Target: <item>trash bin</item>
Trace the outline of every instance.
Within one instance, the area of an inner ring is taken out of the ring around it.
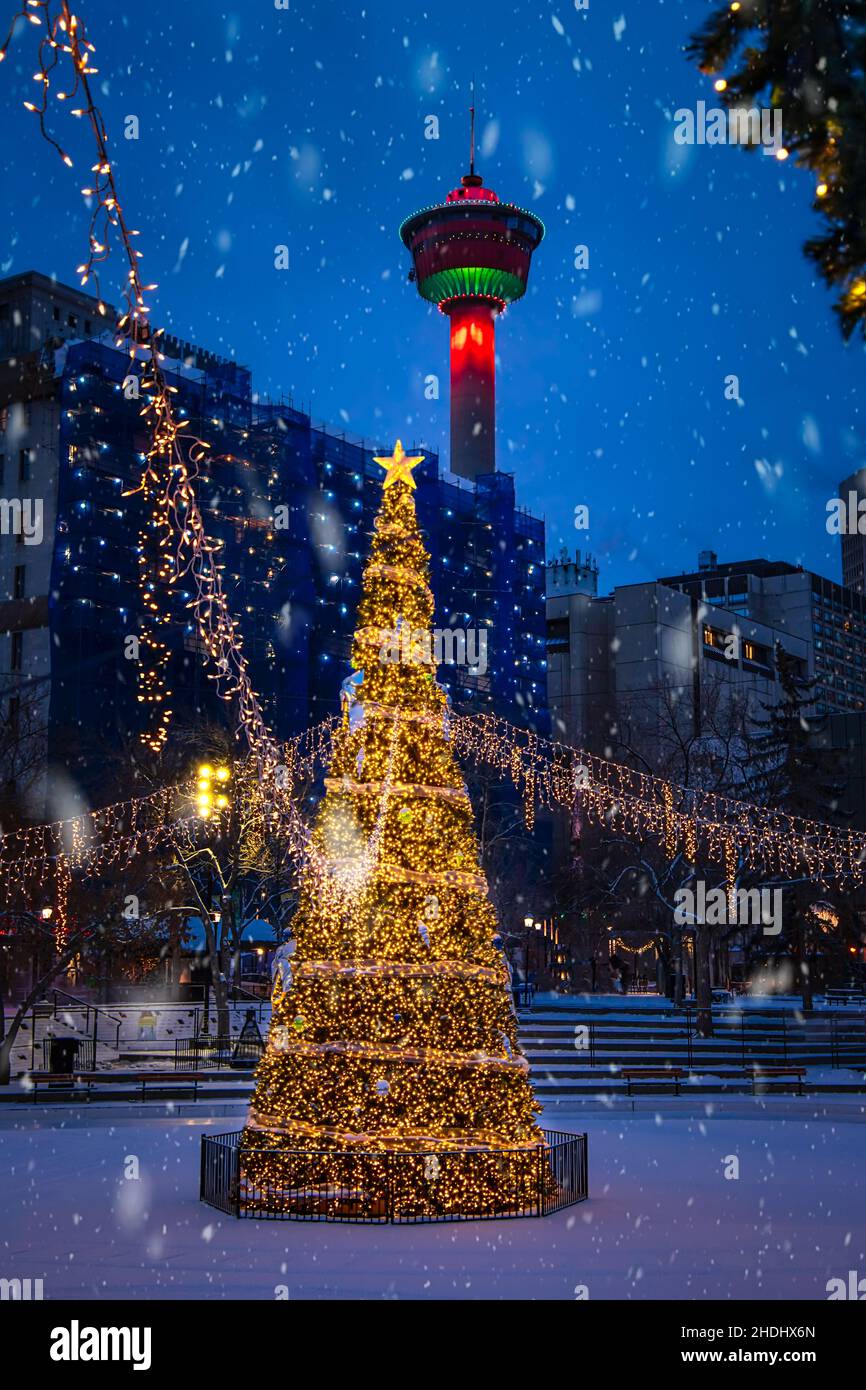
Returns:
[[[77,1055],[81,1044],[81,1039],[74,1037],[63,1037],[55,1036],[51,1038],[49,1054],[50,1058],[49,1067],[52,1073],[73,1075],[77,1059]]]

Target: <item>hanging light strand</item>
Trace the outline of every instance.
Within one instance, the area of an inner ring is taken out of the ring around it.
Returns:
[[[531,815],[530,804],[573,811],[577,798],[583,813],[612,832],[635,838],[646,836],[663,845],[670,856],[682,850],[691,864],[700,859],[723,869],[728,884],[742,868],[776,877],[807,876],[822,881],[845,879],[857,884],[866,882],[866,836],[697,788],[690,788],[537,735],[492,714],[454,716],[451,723],[455,746],[462,757],[494,768],[510,779],[523,797],[528,820]]]
[[[60,103],[80,99],[70,114],[88,121],[97,153],[88,184],[81,191],[90,209],[88,255],[78,269],[82,288],[93,281],[100,315],[108,315],[100,290],[99,267],[109,258],[113,240],[119,244],[128,267],[123,293],[125,308],[117,322],[117,346],[127,349],[131,363],[142,362],[141,388],[147,393],[141,413],[150,435],[139,484],[123,495],[141,494],[144,518],[139,537],[139,574],[143,608],[142,659],[139,664],[139,698],[150,718],[141,738],[150,751],[159,752],[165,744],[172,715],[168,670],[171,652],[164,631],[171,618],[164,606],[166,592],[186,577],[194,591],[189,601],[202,645],[214,668],[210,674],[222,699],[237,703],[238,725],[264,769],[272,772],[278,764],[278,750],[264,719],[260,701],[252,685],[237,621],[231,616],[216,555],[218,545],[207,538],[194,484],[203,461],[209,458],[209,443],[178,424],[171,399],[179,389],[168,382],[158,344],[164,330],[152,328],[148,298],[158,285],[144,282],[140,265],[144,254],[132,243],[139,233],[125,219],[109,151],[107,130],[91,86],[95,48],[86,36],[84,24],[64,0],[26,0],[14,17],[0,51],[1,61],[22,18],[43,30],[38,47],[38,100],[24,105],[38,117],[41,134],[70,168],[74,162],[50,132],[46,120],[52,95]],[[73,75],[67,91],[56,90],[56,71],[65,55]],[[277,788],[284,813],[291,821],[291,797],[284,786]]]

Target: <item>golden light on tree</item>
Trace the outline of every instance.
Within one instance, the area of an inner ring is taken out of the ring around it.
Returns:
[[[411,470],[420,459],[407,459],[400,444],[383,464],[387,470],[358,612],[353,655],[354,675],[344,683],[342,716],[293,925],[297,946],[290,987],[275,989],[273,1021],[242,1145],[246,1170],[253,1182],[288,1191],[298,1179],[299,1152],[326,1152],[317,1165],[318,1182],[337,1185],[345,1151],[370,1156],[363,1169],[368,1198],[376,1205],[376,1184],[384,1180],[375,1156],[386,1152],[439,1154],[435,1167],[415,1166],[402,1199],[418,1212],[472,1211],[496,1199],[497,1163],[478,1168],[466,1158],[467,1151],[509,1152],[511,1183],[515,1153],[530,1175],[542,1140],[525,1059],[520,1051],[504,959],[495,942],[496,920],[479,863],[472,809],[452,748],[448,700],[423,649],[411,660],[383,660],[388,636],[407,624],[414,632],[431,628],[435,603],[428,582],[428,559],[415,516]]]

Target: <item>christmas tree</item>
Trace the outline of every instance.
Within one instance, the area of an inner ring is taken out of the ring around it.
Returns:
[[[283,1192],[288,1207],[302,1185],[347,1214],[381,1211],[388,1168],[389,1201],[405,1214],[482,1213],[506,1208],[518,1186],[532,1182],[542,1140],[526,1062],[518,1046],[508,975],[478,855],[471,805],[450,745],[448,698],[436,680],[429,637],[435,604],[428,582],[428,559],[416,519],[413,469],[421,459],[406,457],[398,440],[393,458],[376,460],[387,469],[359,606],[351,675],[343,685],[343,712],[293,922],[296,951],[275,983],[271,1029],[242,1143],[247,1186]],[[344,1192],[346,1153],[353,1154],[353,1194]]]

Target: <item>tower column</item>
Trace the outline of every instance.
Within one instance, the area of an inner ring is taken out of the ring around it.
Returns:
[[[460,296],[440,306],[450,319],[451,437],[451,471],[468,479],[495,471],[495,324],[499,307],[484,298]]]

